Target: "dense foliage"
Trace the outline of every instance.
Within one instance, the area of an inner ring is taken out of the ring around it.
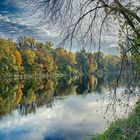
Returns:
[[[120,64],[120,58],[117,56],[109,55],[105,55],[102,53],[97,53],[99,52],[93,53],[87,52],[83,50],[79,52],[71,52],[67,51],[63,48],[53,48],[53,46],[50,42],[44,43],[37,42],[34,38],[28,37],[22,37],[17,40],[19,41],[14,42],[13,40],[0,37],[0,77],[10,77],[22,75],[32,75],[37,76],[49,74],[53,75],[60,74],[70,75],[91,74],[95,73],[95,72],[101,75],[105,74],[108,70],[115,72],[119,70]],[[100,55],[100,59],[98,59],[99,57],[98,56]]]

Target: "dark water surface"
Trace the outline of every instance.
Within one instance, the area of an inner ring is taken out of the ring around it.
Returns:
[[[102,79],[98,79],[92,76],[88,77],[72,78],[66,77],[60,78],[38,79],[22,80],[18,81],[8,80],[1,81],[0,86],[0,140],[84,140],[90,139],[92,135],[102,132],[107,126],[110,121],[117,117],[122,117],[126,116],[133,106],[137,100],[138,96],[139,90],[138,86],[128,86],[124,83],[117,89],[116,94],[113,91],[113,79],[108,79],[104,80]]]

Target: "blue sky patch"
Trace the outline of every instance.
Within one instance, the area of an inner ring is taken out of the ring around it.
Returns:
[[[39,21],[40,20],[36,18],[31,16],[31,13],[30,8],[25,9],[25,2],[24,2],[21,0],[0,0],[0,35],[11,38],[16,39],[21,36],[30,36],[34,37],[38,40],[41,41],[43,41],[47,39],[51,40],[50,39],[52,38],[49,33],[45,28],[45,27],[38,26]]]

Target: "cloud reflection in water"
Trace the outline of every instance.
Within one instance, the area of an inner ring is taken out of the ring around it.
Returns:
[[[37,140],[74,140],[72,139],[81,140],[86,138],[90,138],[90,136],[96,133],[103,131],[103,130],[107,124],[108,121],[112,119],[112,116],[113,110],[109,108],[106,119],[105,120],[102,112],[105,112],[105,110],[109,102],[110,96],[108,93],[106,97],[104,94],[97,94],[93,93],[87,95],[69,96],[61,98],[55,98],[55,102],[53,107],[51,108],[46,108],[46,106],[41,107],[37,109],[36,113],[31,113],[26,116],[24,114],[23,116],[19,115],[18,111],[16,110],[10,115],[7,116],[0,120],[0,138],[6,140],[20,140],[32,140],[30,139]],[[124,115],[125,112],[123,107],[116,107],[118,108],[116,114],[121,115],[119,114]],[[131,97],[129,104],[132,105],[136,102],[136,97]],[[127,102],[127,94],[125,98],[123,98],[123,102]],[[121,98],[122,96],[118,97]]]

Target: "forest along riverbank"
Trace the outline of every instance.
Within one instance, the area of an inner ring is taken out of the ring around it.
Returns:
[[[37,42],[34,38],[30,37],[22,37],[15,41],[11,39],[8,39],[0,37],[0,70],[0,77],[28,77],[32,76],[37,77],[43,75],[43,76],[48,75],[80,75],[84,73],[85,74],[93,74],[95,73],[101,77],[111,72],[118,73],[121,65],[121,60],[119,56],[117,55],[110,55],[112,54],[106,55],[101,52],[97,52],[91,53],[87,51],[83,50],[75,52],[70,52],[63,48],[54,48],[54,47],[50,42],[44,43]],[[99,56],[101,61],[97,61]]]

